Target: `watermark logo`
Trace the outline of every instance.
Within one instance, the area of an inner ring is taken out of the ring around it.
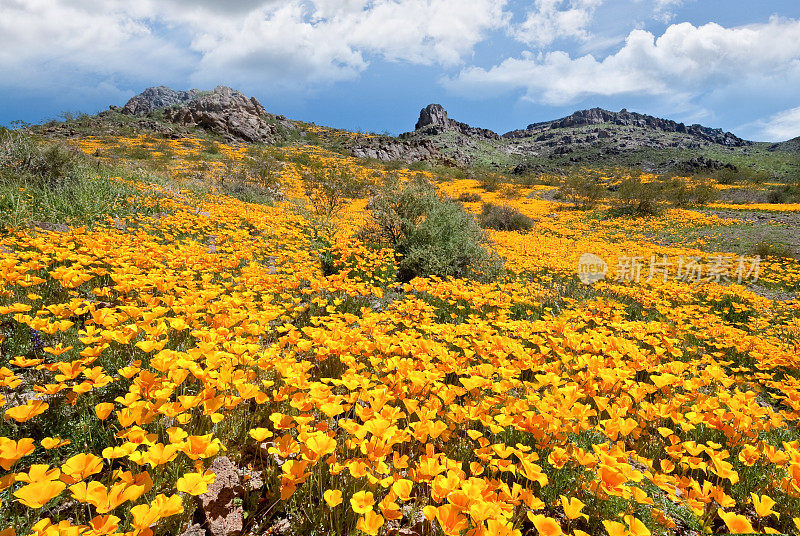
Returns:
[[[590,285],[605,278],[608,271],[608,265],[602,258],[597,255],[590,253],[583,253],[580,257],[578,263],[578,275],[581,282],[585,284]]]
[[[754,283],[759,280],[761,256],[750,257],[719,254],[709,257],[705,262],[701,257],[693,256],[686,257],[681,255],[673,262],[665,255],[659,257],[652,255],[648,263],[644,257],[619,255],[615,272],[615,281],[640,283],[641,278],[649,282],[655,278],[667,282],[670,276],[670,269],[674,266],[674,280],[692,283],[734,281],[739,284],[746,280]]]
[[[698,256],[679,256],[671,260],[665,255],[659,256],[651,255],[649,259],[641,256],[619,255],[612,273],[607,264],[600,256],[590,253],[582,253],[578,263],[578,277],[582,283],[590,285],[607,277],[613,281],[625,283],[659,280],[665,283],[670,279],[690,283],[713,282],[717,283],[734,282],[741,284],[745,281],[758,282],[760,273],[760,256],[748,257],[729,254],[717,254],[704,259]]]

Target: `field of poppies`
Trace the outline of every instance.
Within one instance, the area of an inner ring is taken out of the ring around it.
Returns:
[[[584,212],[552,199],[549,185],[487,187],[479,178],[439,177],[435,172],[385,168],[310,146],[270,148],[270,166],[249,174],[238,173],[247,149],[191,139],[103,138],[72,141],[99,166],[122,161],[134,168],[159,163],[163,180],[150,182],[148,173],[105,179],[129,192],[119,203],[144,208],[86,224],[46,225],[39,221],[7,229],[0,242],[0,535],[180,534],[195,525],[214,534],[526,535],[675,535],[737,533],[799,533],[800,524],[800,262],[789,257],[744,255],[718,248],[714,232],[744,224],[709,210],[671,209],[646,218],[617,215],[602,206]],[[478,215],[484,202],[512,208],[530,218],[524,231],[486,230],[505,270],[492,280],[424,276],[399,283],[395,251],[366,243],[358,232],[369,217],[369,194],[339,196],[325,187],[308,188],[304,177],[331,169],[369,186],[390,174],[400,181],[425,179]],[[588,252],[607,262],[606,278],[588,286],[579,280],[578,261]],[[794,213],[800,206],[766,205],[757,209]]]

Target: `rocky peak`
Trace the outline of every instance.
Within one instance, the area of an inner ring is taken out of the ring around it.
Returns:
[[[270,115],[258,100],[226,86],[218,86],[212,91],[200,91],[195,89],[188,91],[176,91],[163,86],[149,88],[128,101],[120,112],[131,115],[152,116],[156,110],[163,110],[163,118],[173,124],[202,128],[231,140],[271,143],[279,136],[278,125],[288,129],[295,129],[294,125],[284,118]]]
[[[425,134],[438,134],[448,130],[455,130],[467,136],[476,137],[482,137],[492,139],[499,139],[499,135],[491,130],[474,127],[464,123],[459,122],[449,118],[445,109],[439,104],[430,104],[421,110],[419,118],[415,126],[416,131]]]
[[[446,110],[439,104],[434,103],[427,106],[420,111],[420,116],[414,128],[418,130],[431,125],[446,128],[450,127],[455,122],[448,118]]]
[[[164,118],[174,123],[192,126],[197,126],[230,139],[238,139],[250,142],[260,142],[269,143],[274,142],[278,134],[274,121],[269,121],[270,115],[255,97],[248,98],[242,93],[225,86],[219,86],[210,92],[200,92],[190,101],[180,106],[164,109]],[[290,123],[286,123],[287,128],[293,128]]]
[[[188,102],[195,98],[199,92],[196,88],[186,91],[177,91],[165,86],[158,86],[148,88],[138,95],[131,98],[120,111],[124,114],[131,115],[146,115],[151,112],[158,109],[170,107]]]
[[[557,120],[531,124],[523,130],[510,131],[502,136],[508,138],[530,137],[550,129],[578,127],[585,125],[610,124],[652,129],[667,132],[674,132],[688,134],[708,142],[729,146],[742,146],[750,144],[731,133],[698,125],[687,126],[683,123],[628,111],[627,109],[623,109],[619,112],[613,112],[600,108],[594,108],[586,110],[580,110],[566,117]]]

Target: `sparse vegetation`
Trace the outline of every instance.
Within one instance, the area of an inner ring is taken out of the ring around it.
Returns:
[[[109,180],[128,174],[127,170],[110,168],[93,163],[81,153],[61,143],[41,143],[25,133],[4,130],[0,135],[0,224],[5,229],[14,228],[36,222],[48,225],[61,224],[77,225],[94,223],[109,217],[115,218],[126,217],[135,213],[148,214],[160,210],[157,200],[146,201],[130,183],[122,180]]]

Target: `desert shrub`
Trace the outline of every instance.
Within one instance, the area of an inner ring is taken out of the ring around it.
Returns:
[[[332,166],[327,167],[317,166],[310,166],[305,171],[303,175],[304,190],[310,201],[311,209],[316,216],[327,221],[340,212],[350,199],[362,196],[366,189],[367,184],[355,176],[346,167]]]
[[[487,192],[494,192],[498,190],[501,185],[501,181],[500,177],[494,174],[484,174],[479,178],[480,187]]]
[[[160,211],[160,204],[151,200],[144,202],[143,197],[134,186],[110,178],[120,176],[132,178],[128,170],[101,166],[76,150],[64,145],[57,144],[51,145],[41,144],[27,134],[16,131],[0,131],[0,227],[4,229],[15,228],[37,222],[37,224],[90,224],[112,217],[125,217],[135,213],[148,214]]]
[[[800,202],[800,186],[792,185],[782,185],[780,186],[774,186],[769,189],[767,193],[767,199],[769,203],[777,204],[794,203]]]
[[[82,175],[83,160],[78,152],[61,144],[45,146],[38,143],[29,136],[13,131],[0,132],[0,181],[6,184],[13,183],[22,186],[40,186],[50,188],[62,188],[78,179]]]
[[[512,207],[505,205],[495,205],[484,202],[479,220],[481,227],[504,231],[518,231],[530,229],[534,225],[534,220]]]
[[[558,193],[559,198],[567,200],[580,208],[587,209],[592,208],[597,205],[602,198],[606,191],[605,186],[600,182],[598,178],[584,175],[577,173],[570,173],[560,179]]]
[[[693,189],[694,199],[694,203],[698,205],[704,205],[718,200],[720,196],[719,191],[714,186],[713,182],[709,180],[705,180],[695,184]]]
[[[673,206],[700,205],[704,205],[719,198],[719,193],[714,186],[713,182],[709,179],[702,180],[691,183],[684,177],[674,177],[663,185],[663,192],[665,199],[669,201]]]
[[[520,188],[515,184],[508,184],[503,186],[501,194],[503,198],[510,199],[518,199],[522,197],[522,192]]]
[[[502,270],[501,261],[491,248],[485,234],[472,215],[465,211],[461,204],[451,199],[440,196],[435,187],[420,176],[406,183],[401,183],[396,177],[390,177],[374,193],[368,204],[369,220],[358,234],[360,238],[373,245],[393,248],[397,256],[398,280],[406,282],[418,276],[465,277],[487,280],[496,278]]]
[[[624,213],[634,215],[649,215],[658,214],[661,210],[662,206],[662,202],[665,198],[665,187],[663,182],[659,181],[646,181],[637,176],[623,179],[616,192],[616,199],[619,210]]]
[[[767,240],[762,240],[753,245],[752,249],[752,253],[761,257],[762,258],[772,257],[783,258],[789,258],[793,256],[791,249],[785,244]]]
[[[461,202],[480,202],[482,199],[480,195],[476,193],[472,192],[462,192],[457,199]]]
[[[243,166],[251,180],[265,189],[276,191],[280,189],[280,174],[283,169],[283,163],[275,158],[271,152],[252,149],[248,151],[248,157],[246,158]]]
[[[217,180],[216,184],[222,193],[246,202],[270,204],[281,195],[277,169],[273,172],[270,168],[252,158],[246,158],[242,161],[228,158],[223,161],[223,168],[219,171],[212,171],[208,165],[202,166],[206,173],[211,172],[216,176]]]
[[[742,182],[745,183],[762,183],[774,178],[772,173],[766,170],[743,166],[736,168],[727,168],[727,167],[712,171],[709,175],[720,184],[728,185]]]

